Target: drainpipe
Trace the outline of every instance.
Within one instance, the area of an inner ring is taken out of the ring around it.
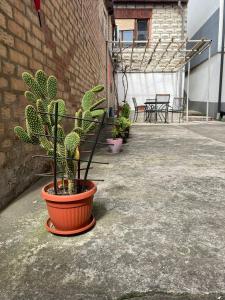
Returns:
[[[224,54],[225,38],[224,39],[225,33],[225,0],[224,0],[223,5],[223,21],[222,38],[221,53],[220,70],[219,90],[218,103],[218,113],[222,112],[221,111],[222,94],[223,86],[223,77],[224,59]]]
[[[179,12],[181,16],[182,22],[182,28],[181,39],[184,40],[185,33],[184,14],[184,9],[182,5],[181,0],[178,0],[178,4]],[[183,97],[183,75],[184,77],[183,72],[183,68],[179,73],[179,95],[176,96]]]
[[[178,6],[180,9],[180,13],[182,20],[182,37],[181,35],[182,39],[184,39],[184,32],[185,34],[184,25],[184,9],[182,5],[181,0],[178,0]]]

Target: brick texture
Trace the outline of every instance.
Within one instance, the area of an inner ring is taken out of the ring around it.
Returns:
[[[43,0],[41,12],[42,28],[40,28],[38,18],[33,5],[33,1],[23,0],[0,0],[0,7],[0,136],[1,140],[0,147],[0,166],[1,170],[0,193],[0,208],[5,205],[32,182],[37,179],[34,174],[43,171],[47,164],[38,160],[32,160],[31,155],[39,152],[39,148],[31,145],[26,145],[15,138],[12,128],[17,124],[24,125],[24,111],[27,101],[23,95],[25,88],[21,75],[23,71],[35,72],[38,68],[43,68],[47,73],[55,75],[58,79],[58,96],[64,99],[67,103],[68,113],[73,113],[80,103],[83,93],[98,83],[106,84],[106,39],[111,39],[111,17],[107,12],[104,0],[78,0],[74,1],[68,0]],[[112,99],[112,90],[108,88],[108,100]],[[111,81],[112,75],[108,75]]]

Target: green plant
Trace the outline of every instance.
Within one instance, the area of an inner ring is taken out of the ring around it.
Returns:
[[[122,107],[121,114],[121,116],[126,118],[129,119],[130,114],[131,110],[130,105],[126,102],[125,102]]]
[[[130,120],[124,117],[121,116],[116,119],[115,124],[112,130],[112,137],[115,138],[124,138],[125,136],[125,131],[129,128],[131,124]]]
[[[68,193],[71,194],[75,193],[75,181],[77,169],[77,161],[80,157],[79,147],[82,139],[83,141],[86,137],[87,133],[94,129],[96,123],[94,121],[104,113],[104,109],[95,109],[106,100],[105,98],[97,99],[96,95],[105,88],[101,85],[96,86],[85,93],[82,99],[81,107],[75,114],[76,118],[73,130],[66,135],[63,128],[62,123],[63,117],[66,113],[65,101],[61,99],[56,99],[57,91],[57,79],[53,76],[47,76],[44,71],[38,70],[34,77],[27,72],[22,73],[22,78],[30,90],[25,92],[25,96],[31,104],[27,105],[25,109],[25,114],[26,120],[25,129],[20,126],[16,126],[14,129],[15,134],[24,142],[39,145],[46,151],[48,156],[53,156],[53,138],[55,124],[54,117],[55,106],[58,102],[58,115],[57,165],[57,172],[62,179],[63,189],[68,189]],[[68,187],[65,187],[64,177],[68,178]]]

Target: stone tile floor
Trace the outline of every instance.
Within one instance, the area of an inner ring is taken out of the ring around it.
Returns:
[[[184,125],[153,125],[133,126],[130,139],[120,154],[113,156],[104,149],[99,150],[95,158],[110,162],[109,166],[102,165],[94,166],[92,178],[104,178],[105,182],[99,182],[95,202],[94,213],[97,219],[97,224],[93,230],[83,235],[71,237],[59,237],[47,233],[43,225],[47,217],[45,204],[40,197],[40,188],[44,183],[43,179],[31,187],[6,209],[0,214],[0,300],[60,299],[89,300],[150,299],[154,300],[191,299],[197,300],[225,299],[225,144],[225,124],[217,122]]]

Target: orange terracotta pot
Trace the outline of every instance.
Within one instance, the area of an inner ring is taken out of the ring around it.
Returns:
[[[78,234],[88,230],[95,225],[95,220],[92,215],[93,203],[93,197],[97,190],[95,183],[86,180],[85,185],[89,189],[82,193],[71,195],[59,195],[49,194],[48,190],[53,187],[53,182],[43,187],[42,192],[42,197],[46,202],[47,207],[50,219],[47,220],[46,226],[47,230],[53,233],[61,235],[65,235]],[[84,185],[84,181],[80,180],[81,185]],[[60,185],[62,181],[58,181],[58,185]]]

